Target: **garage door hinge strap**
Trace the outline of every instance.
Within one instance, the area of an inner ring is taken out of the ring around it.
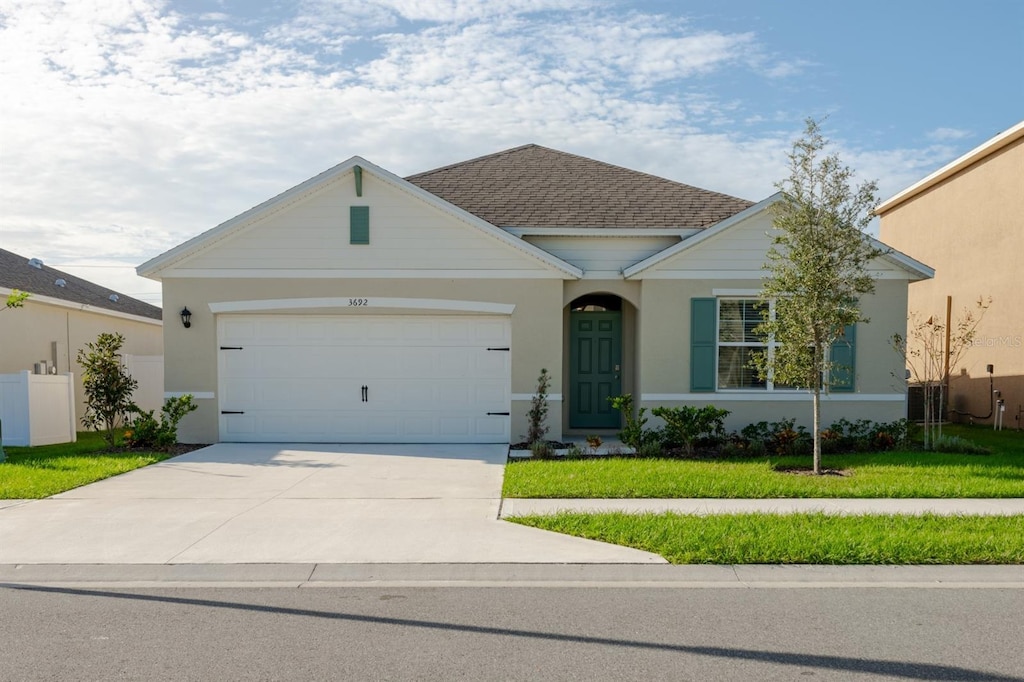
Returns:
[[[241,350],[244,348],[242,347],[224,346],[220,346],[220,350]]]
[[[492,351],[510,351],[510,347],[489,347],[485,350]]]
[[[487,412],[486,414],[489,416],[508,416],[511,414],[508,412]]]
[[[219,413],[222,414],[244,414],[244,411],[233,411],[223,410]]]

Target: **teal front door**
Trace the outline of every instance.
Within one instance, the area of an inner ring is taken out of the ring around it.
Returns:
[[[597,312],[581,312],[570,312],[570,428],[620,428],[620,415],[607,398],[621,394],[621,311]]]

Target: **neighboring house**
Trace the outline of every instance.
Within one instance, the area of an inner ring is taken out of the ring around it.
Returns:
[[[810,395],[759,382],[745,362],[760,343],[749,334],[769,240],[771,197],[758,204],[539,146],[529,145],[403,178],[356,156],[139,266],[138,274],[162,281],[167,311],[191,310],[190,329],[175,320],[164,327],[168,394],[194,393],[201,409],[182,422],[181,437],[190,441],[509,442],[525,436],[527,411],[542,367],[551,372],[549,438],[615,431],[621,422],[607,398],[630,392],[645,406],[712,403],[731,410],[730,428],[765,419],[810,418]],[[928,268],[895,252],[875,262],[879,291],[862,302],[871,324],[858,326],[836,357],[848,357],[855,371],[825,399],[824,418],[898,419],[906,408],[902,366],[887,339],[905,326],[907,283],[932,275]]]
[[[81,378],[82,370],[76,361],[77,352],[103,332],[120,332],[125,338],[122,354],[134,356],[140,364],[163,353],[163,335],[160,308],[135,299],[45,265],[41,262],[0,248],[0,298],[5,299],[15,289],[32,294],[22,308],[0,312],[0,375],[37,370],[59,374],[70,372],[75,374],[76,414],[80,420],[85,410],[85,396]],[[154,383],[159,384],[163,378],[158,376]]]
[[[1024,400],[1024,290],[1021,269],[1024,258],[1024,122],[1020,122],[879,205],[881,238],[891,245],[936,267],[936,278],[910,286],[909,310],[945,322],[947,297],[951,297],[951,316],[954,326],[965,308],[973,308],[978,298],[993,299],[978,328],[974,343],[957,367],[951,367],[949,406],[958,419],[992,423],[995,389],[1006,403],[1005,426],[1023,426],[1019,421]],[[993,375],[988,374],[987,365],[993,365]]]

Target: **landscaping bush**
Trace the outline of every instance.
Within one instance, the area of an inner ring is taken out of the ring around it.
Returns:
[[[533,444],[543,440],[549,429],[545,422],[549,407],[547,397],[550,384],[550,376],[546,369],[542,368],[539,377],[536,391],[531,400],[531,406],[527,414],[528,422],[528,432],[526,440],[533,448]]]
[[[948,453],[975,454],[990,454],[991,451],[987,448],[976,444],[961,437],[950,435],[943,435],[933,438],[930,451]]]
[[[660,442],[662,438],[660,430],[650,430],[644,428],[648,421],[645,415],[647,407],[640,407],[634,415],[634,407],[633,398],[630,393],[608,398],[614,408],[620,411],[625,421],[625,425],[618,435],[625,446],[632,447],[635,453],[640,454],[646,444],[658,444],[658,454],[660,454]],[[647,451],[654,450],[650,446]]]
[[[724,435],[724,419],[731,413],[727,410],[708,405],[700,408],[693,406],[673,407],[656,407],[651,413],[665,421],[664,440],[667,445],[682,445],[688,455],[692,455],[695,443],[700,439],[711,441],[707,444],[717,444]]]
[[[116,429],[127,420],[134,407],[132,395],[138,384],[128,373],[121,362],[120,350],[124,343],[124,337],[119,333],[100,333],[95,342],[87,342],[86,347],[78,351],[77,360],[83,369],[82,377],[87,406],[81,422],[86,426],[96,431],[101,431],[108,448],[114,448]]]
[[[136,416],[128,422],[124,435],[126,444],[131,447],[148,448],[166,448],[177,443],[177,428],[180,421],[185,415],[198,409],[190,393],[179,397],[166,399],[158,422],[153,410],[143,411],[133,404],[129,410]]]

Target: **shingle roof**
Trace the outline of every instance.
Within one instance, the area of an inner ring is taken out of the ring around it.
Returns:
[[[530,144],[410,176],[406,180],[495,225],[504,227],[657,228],[698,228],[710,226],[751,206],[752,202],[568,153]]]
[[[0,248],[0,286],[94,307],[158,320],[162,319],[162,312],[160,308],[45,265],[38,269],[28,264],[30,259]],[[62,287],[55,284],[57,279],[63,279],[66,284]],[[117,294],[117,302],[110,301],[111,294]]]

